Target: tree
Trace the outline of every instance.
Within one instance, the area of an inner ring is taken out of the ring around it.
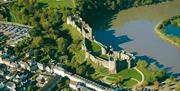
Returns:
[[[116,6],[116,5],[115,1],[112,1],[111,4],[110,8],[111,6],[111,10],[115,10]]]
[[[142,85],[145,86],[149,85],[148,84],[148,82],[147,81],[143,81]]]
[[[156,80],[154,83],[154,88],[157,89],[159,88],[159,82]]]
[[[145,68],[149,65],[148,64],[145,60],[139,60],[137,63],[137,67],[141,69]]]
[[[82,51],[77,51],[74,56],[73,55],[72,61],[75,61],[79,63],[80,64],[84,63],[85,61],[85,51],[81,50]],[[85,63],[85,65],[86,65],[86,64]]]
[[[22,6],[24,1],[25,0],[17,0],[18,6]]]
[[[76,71],[78,74],[85,75],[86,73],[86,65],[83,65],[79,66],[77,69],[76,67]]]
[[[21,13],[27,16],[28,14],[29,16],[29,10],[25,7],[24,6],[21,10]]]
[[[68,46],[68,41],[62,37],[61,37],[56,40],[56,41],[58,49],[58,51],[62,53],[66,51]]]
[[[36,28],[30,29],[29,33],[31,37],[36,37],[40,35],[41,35],[41,29],[38,27],[34,27]]]
[[[164,77],[166,72],[164,70],[160,70],[156,72],[155,76],[158,80],[159,79]]]
[[[25,91],[33,91],[33,87],[30,85],[28,86],[27,86]]]
[[[33,48],[38,48],[39,47],[43,44],[43,40],[42,37],[34,37],[31,45]]]
[[[154,75],[158,70],[158,67],[154,64],[151,64],[150,67],[151,73],[152,71]]]

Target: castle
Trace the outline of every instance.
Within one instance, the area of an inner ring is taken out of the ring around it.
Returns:
[[[117,63],[115,62],[120,61],[126,61],[128,64],[128,68],[132,67],[131,66],[131,60],[135,59],[134,55],[123,50],[119,51],[114,51],[112,47],[110,46],[108,47],[95,40],[94,36],[92,34],[92,28],[82,20],[82,18],[77,15],[73,15],[68,17],[67,18],[67,24],[71,25],[77,29],[77,31],[81,33],[84,38],[83,47],[82,45],[82,50],[85,50],[86,52],[86,58],[89,58],[90,59],[97,64],[101,65],[106,68],[108,68],[109,72],[112,74],[118,73],[117,72],[116,67]],[[90,40],[89,41],[97,43],[101,48],[101,50],[100,54],[102,55],[106,55],[108,56],[108,60],[103,59],[97,56],[95,56],[87,51],[86,43],[86,39]]]

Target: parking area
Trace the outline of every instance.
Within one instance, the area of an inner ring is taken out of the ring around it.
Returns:
[[[25,25],[15,24],[17,23],[12,23],[0,22],[0,32],[7,36],[8,37],[7,44],[13,46],[18,42],[24,38],[26,37],[30,37],[29,36],[28,30],[29,31],[31,27]]]

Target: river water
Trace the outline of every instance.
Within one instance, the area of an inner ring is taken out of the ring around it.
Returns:
[[[178,76],[180,73],[180,49],[169,43],[159,38],[156,34],[154,30],[155,26],[162,20],[170,18],[171,16],[180,15],[180,0],[176,0],[171,2],[166,2],[159,4],[147,6],[144,6],[136,8],[132,8],[125,10],[121,11],[117,14],[112,17],[112,21],[110,21],[108,26],[110,26],[110,28],[103,31],[95,31],[94,34],[96,39],[106,45],[111,45],[113,46],[115,50],[119,50],[122,48],[136,54],[138,58],[143,58],[149,61],[150,62],[157,62],[158,65],[163,68],[167,68],[168,72],[173,72],[177,74]]]

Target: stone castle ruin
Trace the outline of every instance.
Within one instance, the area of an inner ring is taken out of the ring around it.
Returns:
[[[69,24],[76,28],[83,36],[84,37],[90,40],[94,39],[93,38],[92,33],[92,28],[87,24],[83,21],[82,22],[82,18],[81,18],[77,15],[72,15],[74,16],[69,16],[67,19],[67,24]]]
[[[84,40],[84,45],[83,43],[82,49],[86,51],[86,58],[88,58],[92,60],[94,62],[99,65],[101,65],[106,68],[108,68],[109,72],[113,74],[117,73],[116,67],[117,63],[115,62],[120,61],[126,61],[128,64],[128,68],[131,68],[131,60],[135,59],[134,55],[130,53],[123,50],[119,51],[114,51],[112,47],[110,46],[108,47],[95,40],[95,39],[92,34],[92,28],[81,19],[83,18],[81,18],[77,15],[74,15],[67,17],[67,24],[71,25],[77,29],[77,31],[78,31],[82,34],[84,38],[88,39],[89,41],[97,43],[101,48],[101,50],[100,54],[102,55],[106,55],[108,56],[108,60],[103,59],[97,56],[95,56],[87,51],[85,39]]]

